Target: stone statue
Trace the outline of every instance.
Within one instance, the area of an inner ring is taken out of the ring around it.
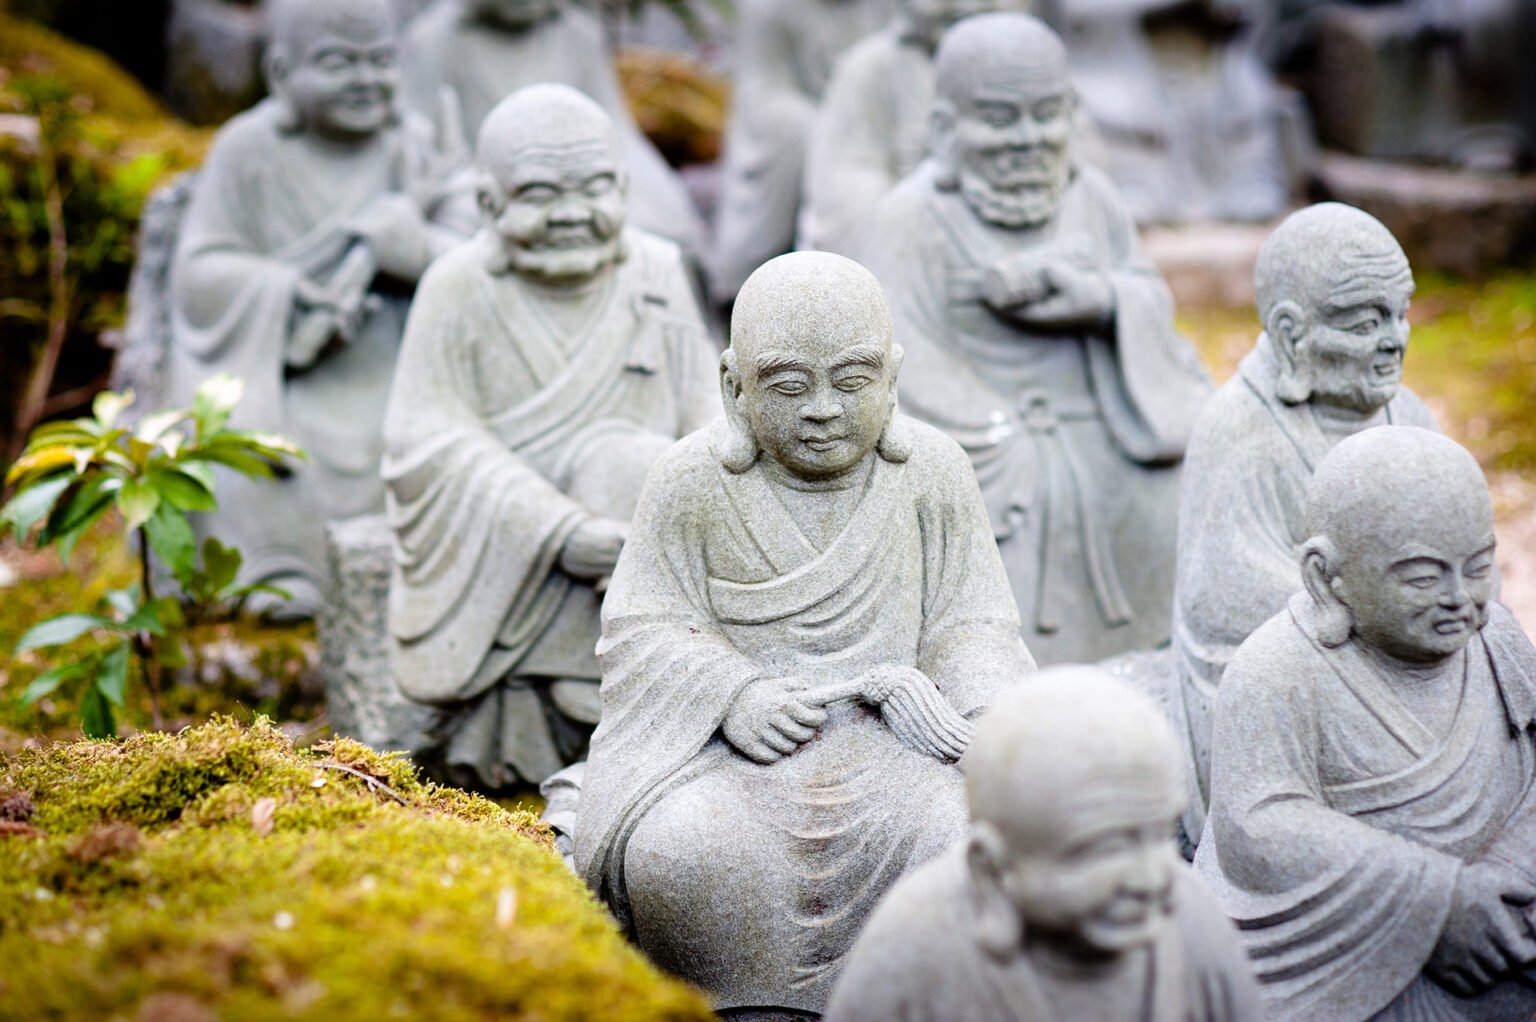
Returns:
[[[934,52],[947,27],[968,15],[1002,9],[1030,10],[1032,0],[901,0],[901,12],[887,27],[852,46],[837,62],[811,126],[806,146],[804,186],[797,236],[798,246],[853,255],[859,248],[858,239],[878,201],[927,156],[934,94]]]
[[[1308,131],[1296,103],[1275,84],[1255,45],[1255,28],[1264,12],[1261,0],[1058,0],[1062,31],[1072,54],[1077,91],[1104,144],[1099,164],[1121,190],[1127,206],[1139,222],[1205,220],[1264,221],[1286,210],[1293,187],[1303,183]]]
[[[1057,36],[1028,14],[996,13],[967,18],[947,33],[939,49],[934,155],[900,184],[874,213],[864,257],[891,295],[897,340],[908,353],[904,408],[955,437],[972,458],[1025,626],[1025,641],[1042,663],[1091,661],[1164,642],[1169,636],[1168,595],[1172,590],[1179,459],[1210,385],[1191,346],[1174,330],[1171,293],[1141,250],[1134,223],[1105,176],[1075,160],[1071,139],[1072,98],[1066,54]]]
[[[451,88],[463,126],[473,136],[496,104],[521,87],[542,82],[564,83],[585,93],[607,110],[619,137],[630,185],[631,221],[638,227],[675,241],[694,259],[704,253],[705,229],[680,179],[636,126],[627,108],[596,17],[581,6],[561,0],[438,0],[409,24],[405,42],[406,97],[413,109],[442,119],[443,88]]]
[[[1225,666],[1239,645],[1283,606],[1299,585],[1294,552],[1307,537],[1302,512],[1307,482],[1318,463],[1340,439],[1377,424],[1434,425],[1426,407],[1399,381],[1409,332],[1406,316],[1414,285],[1408,261],[1392,235],[1373,217],[1353,207],[1325,202],[1290,215],[1263,244],[1254,270],[1261,335],[1235,376],[1216,393],[1198,421],[1187,452],[1180,506],[1173,644],[1180,681],[1174,712],[1184,714],[1193,760],[1188,776],[1195,783],[1185,823],[1189,838],[1199,838],[1208,791],[1210,712]]]
[[[621,137],[601,107],[567,85],[538,85],[522,89],[495,107],[478,136],[479,200],[487,224],[473,239],[441,258],[426,275],[412,308],[385,423],[388,512],[396,541],[389,614],[398,684],[407,697],[446,708],[442,737],[448,767],[472,767],[485,788],[538,782],[579,756],[598,716],[596,644],[600,592],[615,563],[647,469],[676,438],[719,417],[714,346],[706,334],[679,251],[669,242],[624,227],[626,184]]]
[[[1489,600],[1495,583],[1493,515],[1487,486],[1473,457],[1453,442],[1426,429],[1376,427],[1342,441],[1322,460],[1307,490],[1299,593],[1244,643],[1225,674],[1215,713],[1210,812],[1195,864],[1238,926],[1273,1020],[1525,1021],[1536,1015],[1536,940],[1530,927],[1536,894],[1536,739],[1536,649],[1507,611]]]
[[[292,435],[308,451],[311,461],[277,482],[230,477],[219,481],[220,511],[198,527],[243,550],[246,580],[275,582],[295,597],[284,613],[306,615],[317,606],[325,571],[324,522],[380,508],[381,419],[411,292],[426,263],[454,240],[425,220],[435,193],[438,155],[396,112],[397,46],[388,0],[284,0],[272,6],[266,72],[273,96],[228,123],[217,135],[185,215],[171,271],[171,348],[168,361],[170,399],[187,404],[200,381],[223,371],[244,380],[246,394],[232,420],[239,426]]]
[[[1171,830],[1184,799],[1181,753],[1158,707],[1095,667],[1051,668],[1006,692],[980,721],[965,761],[971,836],[902,880],[883,898],[850,954],[825,1018],[829,1022],[1113,1022],[1258,1022],[1263,1013],[1252,974],[1221,908],[1179,859]]]
[[[836,58],[847,48],[884,25],[892,15],[889,0],[742,0],[740,10],[733,100],[724,146],[711,281],[713,299],[722,305],[732,300],[748,274],[763,262],[793,247],[807,133]]]
[[[865,915],[896,878],[965,834],[961,757],[978,716],[999,689],[1032,669],[970,466],[951,439],[894,411],[900,357],[879,283],[857,263],[827,253],[795,253],[772,260],[747,279],[734,308],[731,347],[720,360],[726,420],[679,443],[656,464],[603,607],[602,722],[593,737],[574,835],[577,868],[654,962],[709,991],[718,1009],[819,1013]]]

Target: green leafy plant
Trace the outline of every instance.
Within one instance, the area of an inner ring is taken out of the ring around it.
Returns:
[[[12,466],[5,481],[17,490],[0,511],[0,528],[11,527],[20,541],[36,530],[36,547],[55,546],[66,562],[82,534],[114,507],[139,550],[140,578],[133,586],[108,593],[96,609],[49,618],[26,631],[15,652],[71,647],[75,654],[34,679],[19,698],[27,706],[65,686],[81,685],[81,727],[89,738],[116,735],[115,707],[123,706],[131,658],[138,657],[149,692],[153,725],[161,727],[159,696],[163,668],[184,663],[182,636],[188,617],[176,595],[156,594],[153,553],[178,581],[196,616],[208,616],[212,610],[235,611],[254,592],[282,593],[274,588],[239,584],[240,553],[209,538],[198,551],[188,514],[216,510],[214,466],[221,465],[247,476],[269,477],[289,459],[305,456],[291,440],[265,433],[227,428],[228,418],[244,392],[242,382],[224,374],[207,380],[197,391],[192,407],[148,414],[129,427],[118,423],[133,400],[133,392],[97,394],[92,417],[45,424],[33,431],[21,457]]]

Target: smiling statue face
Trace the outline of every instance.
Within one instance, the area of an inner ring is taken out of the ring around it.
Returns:
[[[391,17],[382,0],[324,0],[302,9],[292,0],[278,7],[274,15],[273,87],[291,106],[307,130],[322,137],[343,141],[369,137],[392,122],[399,81],[398,47]]]

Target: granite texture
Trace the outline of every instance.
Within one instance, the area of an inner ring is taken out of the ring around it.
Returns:
[[[405,81],[407,106],[451,133],[458,124],[471,140],[497,103],[519,89],[537,83],[561,83],[579,90],[599,103],[613,120],[630,182],[631,224],[675,241],[691,259],[702,260],[706,245],[705,228],[680,179],[640,131],[627,108],[597,15],[581,5],[560,0],[437,0],[408,24],[405,40]]]
[[[135,412],[166,408],[168,363],[172,342],[172,308],[170,302],[170,275],[183,221],[197,178],[195,171],[179,175],[150,194],[142,212],[136,244],[136,256],[129,284],[126,320],[122,335],[122,345],[113,362],[111,388],[118,391],[132,388],[135,395]]]
[[[472,769],[482,788],[539,782],[580,756],[598,715],[598,607],[648,468],[677,438],[717,418],[716,350],[706,332],[678,248],[665,240],[627,228],[622,136],[601,106],[571,87],[547,84],[523,88],[497,105],[480,130],[480,205],[487,224],[474,238],[440,258],[427,273],[413,303],[385,419],[384,478],[396,553],[388,613],[398,685],[408,697],[452,712],[455,722],[441,735],[448,767]]]
[[[720,360],[725,420],[680,442],[653,469],[603,606],[602,713],[583,778],[575,835],[576,867],[654,962],[709,991],[720,1010],[822,1012],[843,957],[877,898],[906,870],[932,857],[965,833],[963,778],[957,766],[979,712],[1033,667],[970,465],[953,440],[894,411],[901,350],[893,346],[887,301],[874,277],[850,260],[824,253],[796,253],[771,260],[748,279],[735,304],[731,347]]]
[[[1536,1006],[1530,971],[1536,956],[1530,909],[1536,898],[1536,736],[1536,648],[1508,613],[1490,599],[1495,587],[1493,515],[1486,483],[1472,455],[1439,434],[1418,428],[1370,428],[1342,441],[1321,461],[1307,488],[1297,593],[1239,648],[1223,679],[1215,710],[1210,811],[1195,864],[1238,925],[1273,1020],[1510,1020],[1531,1018]]]
[[[222,371],[241,379],[246,389],[231,425],[288,435],[304,447],[310,459],[275,482],[227,474],[219,482],[220,511],[197,522],[197,529],[243,551],[245,580],[274,582],[295,595],[284,611],[295,616],[314,612],[325,577],[324,521],[380,509],[380,421],[412,288],[424,267],[451,239],[428,223],[416,189],[432,164],[430,147],[399,121],[394,104],[397,50],[391,12],[385,0],[284,0],[268,9],[271,38],[265,61],[272,96],[225,125],[216,136],[183,218],[170,276],[171,344],[166,395],[175,404],[187,405],[200,382]]]
[[[966,784],[971,822],[969,838],[899,882],[882,901],[852,951],[825,1018],[829,1022],[966,1022],[1141,1019],[1188,1022],[1259,1020],[1263,1015],[1256,983],[1222,909],[1179,859],[1169,832],[1185,795],[1175,734],[1153,704],[1094,667],[1053,668],[1002,695],[980,722],[967,756]]]
[[[1025,641],[1042,663],[1083,662],[1160,644],[1169,638],[1168,595],[1172,588],[1179,461],[1210,384],[1193,349],[1174,327],[1172,295],[1141,248],[1135,224],[1108,179],[1075,158],[1070,73],[1063,44],[1043,23],[1027,15],[994,12],[966,19],[947,32],[939,48],[933,156],[912,172],[874,211],[861,255],[891,294],[896,336],[908,359],[903,409],[954,436],[973,462],[1025,627]]]
[[[1389,231],[1366,213],[1344,205],[1325,202],[1287,217],[1261,248],[1255,271],[1258,312],[1265,333],[1203,412],[1188,446],[1180,504],[1174,639],[1181,681],[1175,707],[1189,736],[1191,799],[1184,826],[1192,838],[1201,834],[1209,771],[1210,713],[1226,665],[1239,644],[1282,607],[1299,584],[1294,552],[1306,538],[1302,511],[1307,482],[1317,464],[1340,439],[1377,424],[1434,425],[1426,407],[1399,381],[1410,330],[1406,318],[1413,285],[1409,263]]]

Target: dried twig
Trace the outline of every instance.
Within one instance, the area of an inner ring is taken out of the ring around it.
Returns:
[[[376,778],[368,774],[351,767],[336,762],[321,762],[313,765],[322,768],[340,771],[360,779],[367,783],[371,789],[385,792],[403,805],[414,808],[414,804],[393,789]]]

